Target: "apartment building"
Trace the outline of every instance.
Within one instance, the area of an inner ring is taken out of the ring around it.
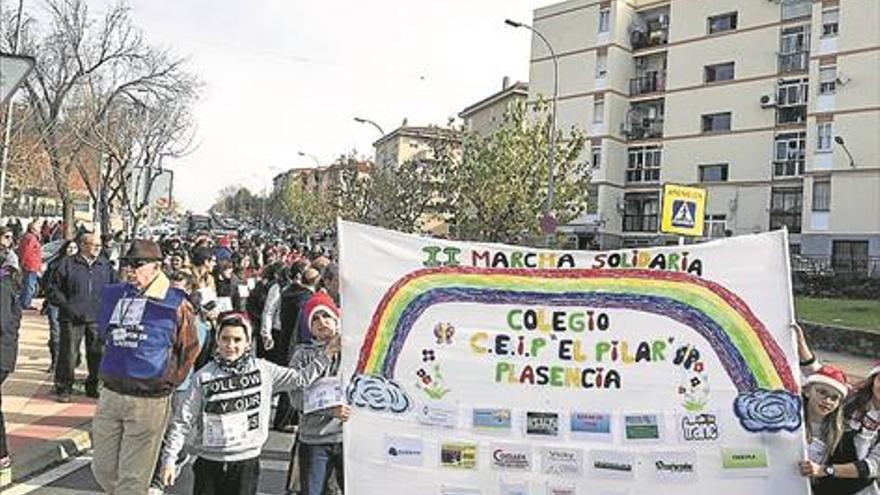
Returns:
[[[512,106],[526,101],[528,97],[528,84],[524,82],[516,82],[511,85],[509,77],[504,76],[501,90],[468,106],[459,113],[465,131],[471,131],[481,136],[489,136],[502,127],[505,122],[505,118]]]
[[[593,165],[594,206],[588,222],[574,232],[586,243],[606,248],[670,243],[675,240],[658,232],[661,184],[670,183],[704,186],[707,190],[706,237],[717,237],[758,232],[786,226],[791,234],[791,252],[830,259],[837,270],[863,271],[880,256],[880,2],[874,0],[572,0],[535,10],[533,24],[553,45],[559,61],[559,128],[580,127],[590,139],[586,157]],[[553,95],[553,62],[543,42],[533,36],[529,84],[530,100]]]
[[[375,154],[375,159],[377,167],[396,166],[414,159],[429,160],[433,157],[434,145],[439,142],[446,142],[458,145],[460,138],[456,132],[450,129],[432,125],[428,126],[409,126],[405,120],[402,125],[377,140],[373,143]]]

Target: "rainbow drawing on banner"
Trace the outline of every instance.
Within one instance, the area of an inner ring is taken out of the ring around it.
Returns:
[[[362,345],[356,371],[348,390],[349,402],[358,406],[397,413],[405,412],[412,403],[406,393],[394,380],[396,363],[413,326],[423,312],[430,306],[443,303],[508,304],[541,304],[551,306],[582,306],[636,310],[668,317],[689,327],[708,341],[739,393],[733,406],[744,428],[749,431],[795,431],[801,424],[800,401],[797,383],[788,365],[783,352],[767,329],[742,299],[719,284],[685,273],[638,269],[618,270],[579,269],[563,270],[491,269],[467,267],[437,267],[417,270],[400,279],[387,291],[374,313]]]

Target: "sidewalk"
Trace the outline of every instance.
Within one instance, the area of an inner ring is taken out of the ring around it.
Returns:
[[[19,349],[19,356],[16,371],[5,381],[3,389],[3,411],[6,417],[7,439],[13,460],[12,471],[0,471],[0,487],[27,477],[92,447],[90,433],[91,420],[95,413],[96,401],[81,394],[72,395],[72,402],[68,404],[57,403],[52,392],[53,383],[51,374],[46,372],[49,362],[48,341],[48,323],[45,316],[29,310],[23,315]],[[852,384],[861,380],[875,364],[873,360],[836,353],[816,351],[820,361],[838,365],[848,374]],[[84,357],[83,362],[78,370],[78,379],[85,379],[86,373]]]
[[[8,377],[3,385],[3,410],[6,422],[7,441],[13,460],[12,470],[0,471],[0,487],[31,475],[91,447],[89,430],[97,401],[80,394],[74,394],[69,404],[56,403],[52,390],[53,386],[52,375],[46,371],[50,363],[48,347],[48,323],[46,317],[35,311],[26,311],[23,316],[20,334],[18,361],[15,372]],[[78,379],[84,379],[86,375],[85,356],[77,373]]]

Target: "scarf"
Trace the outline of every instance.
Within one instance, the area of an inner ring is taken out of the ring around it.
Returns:
[[[238,358],[235,360],[226,359],[221,356],[218,348],[215,352],[213,359],[219,368],[226,373],[233,375],[238,375],[243,373],[250,368],[255,359],[253,355],[249,349]]]

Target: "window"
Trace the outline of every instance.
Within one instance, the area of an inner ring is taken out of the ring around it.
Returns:
[[[822,37],[834,37],[838,35],[839,25],[839,9],[833,9],[823,10],[822,15]]]
[[[777,106],[795,106],[806,105],[808,92],[808,78],[797,79],[781,80],[778,85],[777,96]]]
[[[600,124],[604,122],[604,100],[594,101],[593,116],[593,124]]]
[[[819,95],[830,95],[836,93],[836,87],[837,73],[836,66],[824,66],[819,68]]]
[[[867,273],[868,269],[868,241],[842,241],[834,240],[832,243],[832,267],[836,273]]]
[[[659,210],[659,195],[656,193],[630,193],[624,195],[624,208],[623,231],[628,232],[656,232],[658,228]]]
[[[660,178],[660,170],[662,158],[662,148],[656,145],[629,148],[628,153],[628,161],[626,173],[626,182],[630,183],[639,182],[658,182]]]
[[[599,16],[598,33],[605,33],[609,32],[610,28],[610,9],[606,7],[599,10]]]
[[[812,207],[812,211],[830,211],[831,189],[830,181],[826,180],[813,182]]]
[[[720,15],[714,16],[708,18],[708,33],[710,34],[737,29],[737,12],[733,12]]]
[[[833,135],[833,124],[830,122],[825,122],[817,124],[817,152],[830,152]]]
[[[702,131],[705,132],[730,131],[731,127],[731,112],[726,112],[724,113],[710,114],[702,116]]]
[[[734,62],[729,62],[725,63],[706,66],[704,68],[704,79],[706,83],[734,79]]]
[[[722,214],[718,214],[716,215],[705,215],[704,220],[705,220],[704,229],[704,237],[711,238],[722,238],[726,237],[727,226],[726,225],[726,215]]]
[[[802,199],[803,192],[802,189],[774,189],[771,194],[770,229],[776,229],[786,226],[790,233],[801,233],[801,221]]]
[[[775,139],[774,164],[774,177],[794,177],[803,175],[804,171],[806,140],[806,132],[791,132],[777,135]]]
[[[699,165],[699,182],[724,182],[728,180],[728,164],[715,164],[711,165]]]
[[[781,35],[780,42],[780,48],[778,57],[779,71],[783,73],[805,71],[808,69],[809,56],[809,32],[807,27],[801,26],[797,27],[784,29]]]
[[[776,114],[778,124],[804,123],[806,120],[806,110],[808,91],[808,78],[781,80],[778,84]]]
[[[591,164],[592,168],[597,169],[601,167],[602,154],[601,145],[593,145],[591,148]]]
[[[605,78],[607,74],[607,60],[608,62],[607,51],[602,53],[597,53],[596,64],[596,78],[599,79]]]

